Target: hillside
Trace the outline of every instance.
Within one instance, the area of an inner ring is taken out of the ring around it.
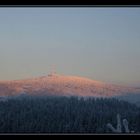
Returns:
[[[104,97],[108,97],[112,96],[125,95],[128,93],[136,93],[134,94],[140,93],[140,89],[131,87],[127,87],[110,84],[104,83],[99,81],[93,80],[87,78],[74,76],[68,76],[56,74],[48,74],[50,75],[35,78],[19,80],[7,81],[0,81],[0,96],[7,96],[23,94],[29,94],[38,95],[42,94],[49,95],[53,95],[78,96],[85,96]]]

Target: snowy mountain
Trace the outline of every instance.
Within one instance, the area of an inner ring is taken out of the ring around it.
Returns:
[[[69,76],[54,74],[48,74],[50,75],[35,78],[22,80],[4,81],[0,81],[0,96],[6,96],[26,94],[39,95],[53,95],[78,96],[83,96],[88,97],[86,96],[99,97],[104,97],[121,96],[125,96],[129,94],[136,94],[140,93],[140,89],[139,88],[127,87],[110,84],[105,83],[93,80],[86,78],[74,76]]]

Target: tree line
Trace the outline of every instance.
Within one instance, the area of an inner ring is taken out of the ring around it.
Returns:
[[[113,133],[106,127],[107,123],[111,123],[114,127],[116,124],[116,114],[120,114],[122,118],[126,118],[129,123],[129,128],[136,133],[140,133],[140,108],[133,104],[131,104],[125,101],[120,101],[113,98],[109,99],[105,98],[94,98],[74,97],[52,96],[28,96],[25,95],[17,97],[12,97],[4,101],[0,101],[0,133]]]

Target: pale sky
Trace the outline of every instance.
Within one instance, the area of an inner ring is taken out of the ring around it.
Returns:
[[[105,82],[117,84],[140,86],[140,8],[94,8],[54,8],[34,8],[1,8],[0,9],[0,80],[8,80],[28,78],[45,75],[51,72],[51,66],[54,65],[57,73],[67,75],[72,75],[81,76]]]

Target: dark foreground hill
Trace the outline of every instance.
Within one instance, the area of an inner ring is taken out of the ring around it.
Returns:
[[[128,103],[124,101],[120,101],[116,99],[108,99],[98,98],[100,99],[88,98],[89,99],[75,97],[41,96],[23,96],[21,97],[13,97],[6,100],[0,102],[0,133],[112,133],[106,126],[108,122],[115,126],[116,126],[116,114],[120,114],[122,118],[126,118],[129,123],[129,128],[136,133],[140,133],[140,108],[132,104]]]

